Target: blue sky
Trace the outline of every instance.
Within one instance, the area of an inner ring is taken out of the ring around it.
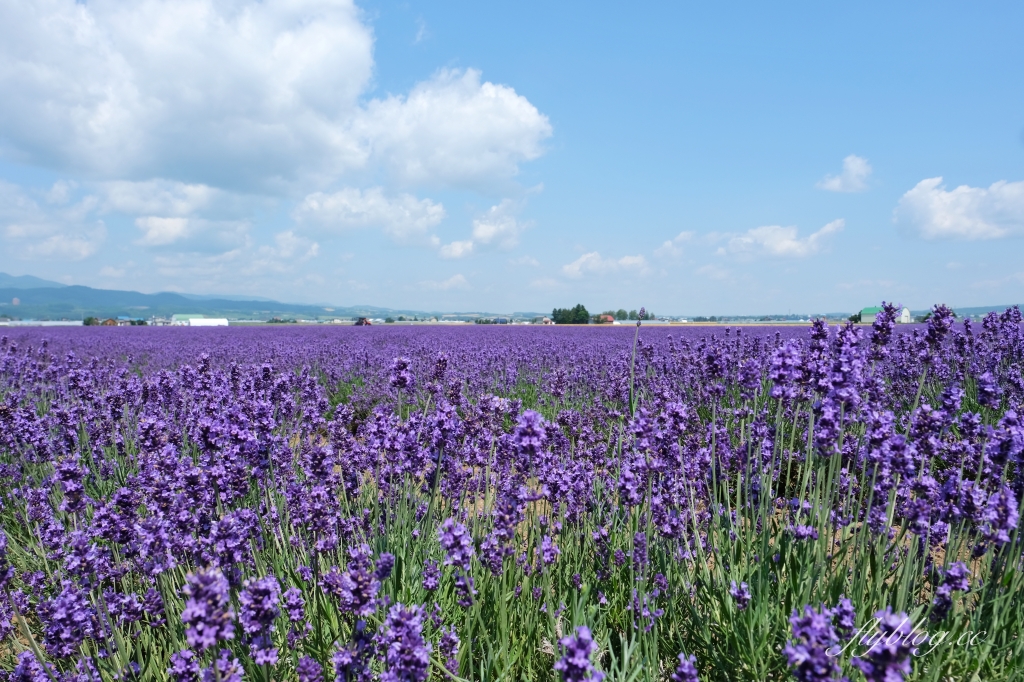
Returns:
[[[1024,301],[1024,41],[1021,3],[713,4],[653,3],[629,7],[607,3],[331,2],[308,0],[139,2],[41,0],[32,4],[0,0],[0,270],[98,287],[261,295],[289,301],[455,310],[543,310],[582,302],[591,309],[650,307],[664,314],[727,314],[853,310],[886,299],[921,308],[940,301],[963,307]]]

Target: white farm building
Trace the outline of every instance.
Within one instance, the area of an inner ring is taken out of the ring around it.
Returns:
[[[860,321],[864,324],[870,324],[874,323],[878,314],[882,312],[882,307],[871,307],[860,310]],[[906,307],[902,307],[895,321],[904,324],[912,322],[912,318],[910,310]]]

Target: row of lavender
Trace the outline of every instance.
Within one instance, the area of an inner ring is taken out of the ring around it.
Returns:
[[[974,326],[937,307],[927,326],[897,329],[888,305],[873,327],[723,330],[669,329],[116,329],[18,330],[0,341],[0,662],[14,680],[321,680],[532,679],[595,680],[868,679],[1008,679],[1024,673],[1024,596],[1017,510],[1024,485],[1024,331],[1016,308]]]

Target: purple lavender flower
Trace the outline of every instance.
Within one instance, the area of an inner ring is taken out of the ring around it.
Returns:
[[[332,661],[334,668],[336,682],[370,682],[371,678],[370,662],[373,655],[374,645],[372,638],[367,634],[365,621],[359,620],[356,625],[352,641],[341,647],[333,654]]]
[[[916,646],[927,641],[927,637],[921,633],[914,631],[912,623],[906,613],[893,613],[892,608],[888,607],[883,611],[878,611],[873,615],[879,622],[879,633],[861,638],[861,645],[869,647],[863,656],[854,656],[851,660],[852,665],[862,671],[868,682],[899,682],[912,672],[911,657],[916,651]]]
[[[437,563],[429,560],[424,562],[422,585],[424,589],[431,592],[437,590],[440,584],[441,572]]]
[[[527,410],[519,418],[513,436],[516,451],[527,465],[535,463],[541,454],[547,441],[547,436],[543,418],[537,411]]]
[[[848,641],[853,635],[856,628],[856,614],[851,600],[842,595],[837,605],[832,610],[836,623],[836,629],[843,641]]]
[[[983,527],[983,535],[990,541],[998,545],[1004,544],[1010,541],[1009,533],[1016,529],[1019,519],[1018,509],[1016,497],[1008,486],[1004,485],[989,497],[986,507],[982,513]]]
[[[340,608],[344,611],[350,612],[360,617],[367,617],[373,614],[377,607],[377,596],[380,586],[379,581],[371,570],[370,555],[371,550],[367,544],[349,549],[350,559],[346,570],[343,574],[336,566],[321,578],[321,585],[326,592],[338,599]]]
[[[793,674],[799,682],[822,682],[835,679],[840,670],[834,652],[830,653],[830,649],[840,642],[832,622],[834,613],[823,605],[818,611],[813,610],[809,605],[805,605],[801,616],[795,609],[790,618],[792,629],[792,638],[786,645],[784,651]]]
[[[808,525],[790,525],[787,530],[792,534],[795,540],[800,541],[809,539],[816,540],[818,539],[818,531],[814,526]]]
[[[254,662],[259,665],[276,665],[278,658],[278,650],[271,645],[270,636],[274,629],[273,624],[279,613],[280,585],[273,575],[256,580],[247,580],[243,589],[239,595],[240,611],[239,617],[243,630],[250,639],[251,653]]]
[[[424,641],[422,634],[423,618],[423,608],[417,605],[406,607],[401,604],[396,604],[390,609],[379,636],[380,645],[384,652],[385,671],[381,675],[381,682],[423,682],[428,678],[431,645]]]
[[[641,531],[634,534],[633,553],[633,565],[639,570],[647,566],[648,560],[648,549],[647,536],[645,532]]]
[[[872,352],[873,357],[877,360],[883,359],[887,354],[887,347],[891,341],[896,319],[902,306],[883,302],[881,311],[876,315],[875,320],[872,324],[872,331],[871,342],[873,347]]]
[[[56,467],[56,474],[57,480],[60,484],[63,495],[63,499],[60,505],[60,510],[69,513],[75,513],[85,511],[89,499],[85,494],[83,481],[88,474],[87,470],[79,464],[77,457],[70,457],[61,461]]]
[[[459,596],[458,603],[461,607],[467,608],[472,605],[474,598],[477,593],[474,580],[471,575],[460,572],[457,572],[454,583],[456,592]]]
[[[9,582],[14,576],[14,568],[9,561],[7,547],[7,535],[0,529],[0,593],[6,590]]]
[[[395,558],[393,554],[386,552],[379,555],[375,569],[375,575],[378,581],[382,582],[388,579],[392,572],[395,562]]]
[[[38,610],[38,616],[44,627],[44,645],[49,654],[56,657],[72,656],[86,639],[97,634],[96,614],[89,602],[88,595],[70,583],[65,582],[59,595],[52,599],[41,603]]]
[[[409,390],[415,387],[415,377],[409,368],[411,363],[409,359],[404,357],[397,357],[392,362],[390,374],[390,385],[400,390]]]
[[[298,660],[296,667],[296,674],[299,682],[324,682],[323,671],[322,666],[309,656],[304,656]]]
[[[188,575],[183,590],[187,602],[180,618],[186,627],[186,638],[190,646],[204,652],[213,647],[219,642],[234,639],[234,614],[228,604],[229,584],[219,568],[209,568]]]
[[[166,673],[176,682],[198,682],[200,673],[200,667],[198,657],[190,650],[186,649],[179,652],[173,653],[170,657],[170,667],[166,669]]]
[[[460,640],[454,627],[445,626],[441,628],[441,634],[438,647],[440,654],[444,661],[444,666],[452,675],[457,675],[459,671],[458,659],[458,655],[460,644]]]
[[[697,661],[695,656],[691,655],[687,656],[686,654],[681,652],[678,656],[679,663],[677,667],[670,677],[671,682],[699,682],[698,671],[696,665]]]
[[[52,679],[60,679],[57,672],[52,669],[52,666],[47,665],[49,672],[39,662],[31,651],[23,651],[17,655],[17,662],[13,670],[7,678],[11,682],[52,682]]]
[[[561,552],[557,545],[552,540],[547,534],[542,539],[540,548],[540,552],[543,563],[546,566],[554,564]]]
[[[554,670],[560,673],[562,682],[581,682],[588,680],[599,682],[606,676],[594,666],[590,659],[597,647],[587,626],[578,626],[575,631],[575,636],[567,636],[558,641],[564,655],[554,664]]]
[[[936,622],[944,620],[952,607],[952,593],[956,591],[967,592],[970,588],[969,578],[971,574],[967,566],[962,562],[955,562],[945,571],[942,584],[936,589],[931,616],[932,620]]]
[[[742,611],[746,609],[751,599],[751,595],[747,583],[742,582],[737,586],[736,582],[732,580],[729,593],[735,601],[738,610]]]
[[[440,526],[438,531],[441,547],[446,551],[445,565],[454,565],[468,572],[470,568],[470,561],[474,553],[473,542],[468,530],[465,525],[458,523],[452,518],[448,518]]]
[[[978,377],[977,383],[978,401],[981,405],[993,409],[997,409],[1000,404],[1000,392],[998,383],[995,377],[990,371],[986,371]]]
[[[220,649],[218,657],[210,668],[204,669],[201,674],[201,678],[202,682],[242,682],[243,678],[243,670],[239,661],[228,649]]]

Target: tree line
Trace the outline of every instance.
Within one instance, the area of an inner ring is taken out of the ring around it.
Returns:
[[[591,315],[583,304],[578,304],[571,308],[555,308],[552,313],[552,321],[557,324],[587,324],[592,323],[596,324],[609,323],[617,321],[639,320],[639,313],[635,310],[627,311],[623,309],[605,311],[599,314]],[[655,315],[650,312],[645,312],[644,319],[656,319]]]

